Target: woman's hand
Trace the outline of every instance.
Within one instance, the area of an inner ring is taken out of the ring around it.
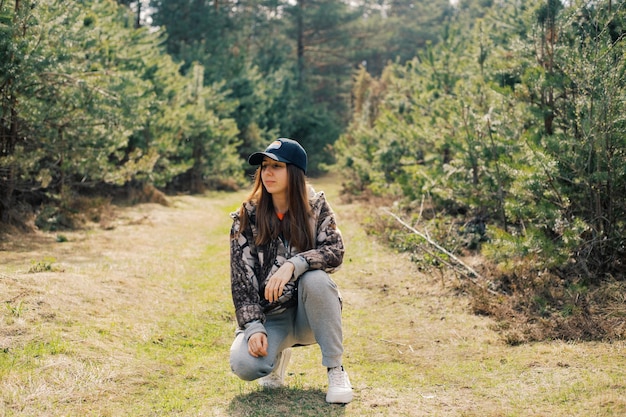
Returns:
[[[267,284],[265,288],[265,298],[271,303],[277,300],[282,294],[285,286],[291,279],[293,275],[295,268],[294,264],[290,262],[285,262],[269,279]]]
[[[268,343],[266,333],[262,333],[258,332],[260,333],[255,333],[249,338],[248,343],[248,348],[249,352],[252,356],[257,358],[259,357],[263,357],[267,356],[267,351]]]

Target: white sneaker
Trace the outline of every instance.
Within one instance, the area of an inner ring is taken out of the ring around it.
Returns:
[[[353,397],[353,393],[349,378],[347,373],[342,366],[328,369],[329,386],[326,398],[326,402],[331,403],[339,403],[346,404],[352,401]]]
[[[259,383],[262,387],[267,388],[278,388],[284,386],[284,377],[286,368],[291,356],[291,349],[287,348],[278,354],[277,362],[272,372],[268,375],[259,379]]]

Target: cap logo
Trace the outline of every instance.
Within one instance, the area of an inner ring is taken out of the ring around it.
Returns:
[[[282,142],[277,140],[276,140],[269,145],[266,150],[267,151],[274,149],[278,149],[282,146]]]

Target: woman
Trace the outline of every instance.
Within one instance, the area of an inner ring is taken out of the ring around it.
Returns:
[[[291,354],[291,347],[318,343],[322,354],[322,363],[327,369],[329,384],[326,401],[330,403],[349,403],[353,397],[350,381],[342,365],[343,350],[340,296],[336,285],[328,275],[338,269],[342,262],[344,251],[343,242],[332,211],[323,193],[315,193],[306,183],[307,156],[305,151],[295,140],[280,138],[268,146],[265,151],[252,154],[248,160],[251,165],[258,165],[252,191],[238,212],[232,214],[233,224],[230,235],[231,255],[231,283],[238,327],[231,349],[230,362],[233,372],[243,380],[259,379],[262,386],[270,388],[283,386],[285,370]]]

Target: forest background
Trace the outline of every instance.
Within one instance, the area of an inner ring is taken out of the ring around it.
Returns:
[[[424,269],[445,268],[459,276],[459,289],[472,294],[474,312],[492,315],[501,321],[510,344],[543,338],[621,340],[626,334],[626,241],[626,81],[626,1],[493,0],[375,1],[296,0],[204,1],[153,0],[149,2],[110,1],[0,0],[0,220],[5,230],[37,228],[51,230],[80,227],[83,221],[98,220],[99,208],[122,194],[133,202],[164,199],[163,193],[185,192],[200,193],[208,189],[237,189],[247,184],[251,172],[244,158],[279,136],[296,138],[310,151],[310,176],[340,170],[347,196],[391,207],[388,212],[373,211],[367,226],[401,250],[408,250]]]

